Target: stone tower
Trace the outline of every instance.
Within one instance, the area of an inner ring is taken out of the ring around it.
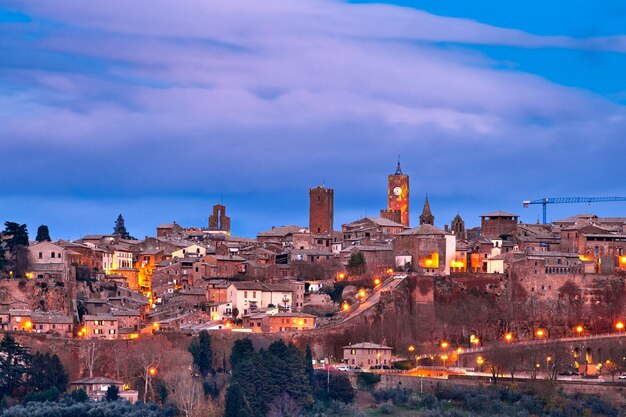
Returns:
[[[213,210],[212,215],[209,216],[208,227],[210,231],[221,231],[225,232],[230,235],[230,217],[226,216],[226,209],[224,205],[219,204],[213,206]]]
[[[465,225],[463,220],[460,216],[458,213],[452,221],[451,226],[451,230],[457,237],[457,239],[466,239],[465,229]]]
[[[309,190],[310,202],[310,215],[309,228],[311,233],[315,235],[328,235],[333,232],[334,210],[334,190],[326,188],[323,186],[319,186]]]
[[[388,176],[388,212],[396,211],[400,211],[401,224],[405,226],[409,227],[409,176],[402,173],[400,162],[398,160],[396,171],[394,174]]]
[[[419,217],[420,221],[420,225],[427,224],[435,226],[434,225],[435,218],[431,211],[430,205],[429,204],[428,195],[426,195],[426,196],[422,213]]]

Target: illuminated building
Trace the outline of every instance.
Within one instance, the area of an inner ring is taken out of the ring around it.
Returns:
[[[409,227],[409,176],[403,174],[400,166],[400,162],[398,161],[396,172],[393,174],[388,176],[388,211],[400,211],[400,223],[405,226]]]

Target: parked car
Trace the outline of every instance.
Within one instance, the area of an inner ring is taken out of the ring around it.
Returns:
[[[559,373],[560,376],[577,376],[580,374],[574,370],[566,370],[564,371]]]
[[[346,365],[338,365],[340,366],[336,366],[335,369],[339,371],[348,371],[351,369]]]
[[[618,379],[622,380],[626,380],[626,372],[622,373],[621,373],[618,378]]]

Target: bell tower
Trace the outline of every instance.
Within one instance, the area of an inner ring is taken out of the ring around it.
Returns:
[[[400,216],[401,222],[404,226],[409,227],[409,176],[404,174],[401,169],[400,162],[398,159],[397,167],[395,173],[388,176],[388,211],[400,211]]]

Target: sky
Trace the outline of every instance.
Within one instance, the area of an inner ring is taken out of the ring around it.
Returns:
[[[364,216],[376,216],[386,205],[387,175],[393,173],[399,156],[404,173],[410,175],[412,227],[417,224],[426,193],[440,228],[459,213],[469,227],[479,225],[479,215],[501,209],[519,214],[524,222],[536,222],[542,207],[522,208],[522,201],[548,197],[579,196],[625,196],[626,106],[626,5],[622,0],[550,2],[453,1],[427,0],[385,2],[324,0],[193,0],[178,2],[160,0],[27,2],[10,0],[0,3],[0,219],[27,223],[33,236],[39,224],[48,224],[53,239],[75,239],[89,233],[111,233],[116,215],[123,213],[129,233],[139,238],[155,234],[157,225],[174,221],[184,226],[205,226],[213,204],[225,203],[235,236],[253,236],[276,225],[308,225],[308,189],[323,184],[335,190],[335,228]],[[548,220],[590,211],[602,216],[626,216],[626,202],[588,205],[554,205],[548,207]]]

